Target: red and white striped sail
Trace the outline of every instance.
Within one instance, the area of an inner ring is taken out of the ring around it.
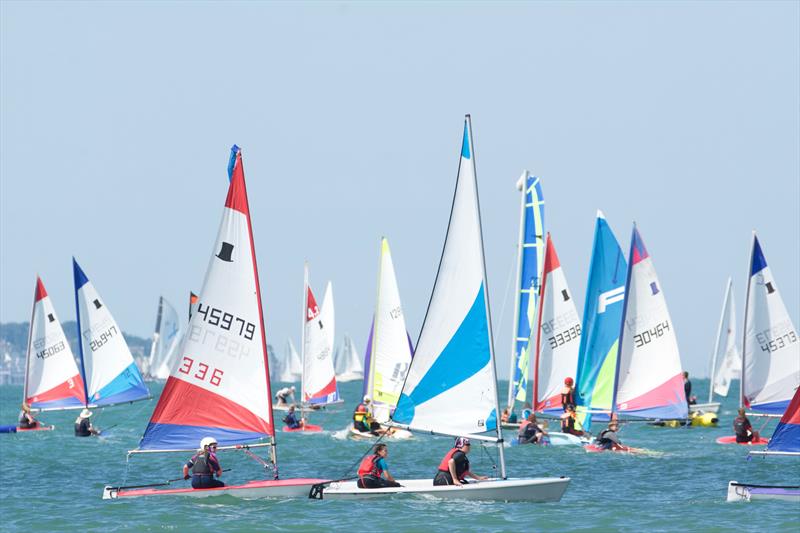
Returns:
[[[253,442],[267,436],[274,436],[265,334],[255,251],[241,155],[238,151],[221,223],[199,299],[175,364],[140,444],[140,450],[195,449],[203,437],[213,436],[222,446]]]
[[[308,282],[308,268],[306,264],[305,271],[305,306],[303,340],[303,379],[302,383],[303,401],[309,404],[322,405],[338,401],[339,397],[333,362],[332,335],[328,330],[333,325],[326,323]]]
[[[562,412],[561,391],[566,376],[574,379],[577,369],[581,330],[581,322],[565,277],[549,233],[548,232],[539,299],[539,312],[537,318],[537,324],[532,336],[536,338],[535,377],[535,410],[553,413]]]
[[[81,408],[85,407],[84,386],[74,356],[55,311],[53,304],[44,287],[41,279],[37,277],[28,344],[24,399],[32,409],[43,410],[53,410]]]

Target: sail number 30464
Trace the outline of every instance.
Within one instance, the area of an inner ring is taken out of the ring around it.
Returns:
[[[202,381],[207,381],[212,385],[219,386],[224,373],[221,369],[216,368],[212,369],[206,364],[202,362],[196,361],[194,359],[184,356],[181,366],[178,368],[178,372],[188,375],[194,375],[193,377]],[[192,374],[195,369],[195,362],[196,364],[196,372]],[[211,372],[209,375],[209,369]]]
[[[255,332],[255,324],[246,321],[231,314],[214,307],[206,306],[198,302],[197,314],[202,316],[204,321],[211,325],[217,326],[227,331],[234,331],[238,328],[238,334],[248,340],[252,340]]]
[[[634,335],[633,340],[634,338],[635,347],[640,347],[664,335],[666,331],[670,330],[670,326],[669,321],[665,321],[639,334]]]

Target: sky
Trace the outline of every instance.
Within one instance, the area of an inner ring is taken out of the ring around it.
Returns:
[[[262,292],[267,340],[278,349],[300,336],[304,260],[309,260],[312,286],[321,299],[326,281],[334,282],[337,344],[346,332],[363,352],[375,303],[380,237],[389,238],[407,325],[415,341],[424,317],[443,244],[458,165],[465,114],[471,113],[498,373],[507,377],[513,314],[511,289],[518,233],[518,177],[525,168],[542,179],[547,223],[576,302],[582,312],[596,213],[601,208],[626,253],[634,220],[655,264],[677,333],[684,369],[706,376],[728,276],[732,276],[738,316],[741,322],[752,231],[756,231],[795,326],[800,318],[800,2],[17,2],[0,3],[0,323],[29,320],[36,274],[40,274],[62,321],[75,319],[71,258],[75,256],[124,331],[145,337],[152,335],[160,294],[184,311],[190,290],[200,290],[224,206],[230,145],[242,146]]]

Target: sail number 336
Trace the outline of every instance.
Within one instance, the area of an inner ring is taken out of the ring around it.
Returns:
[[[178,372],[188,375],[193,375],[193,377],[202,381],[207,381],[212,385],[219,386],[224,373],[221,369],[216,368],[212,369],[206,364],[202,362],[196,361],[194,359],[184,356],[181,366],[178,368]],[[196,370],[194,374],[191,373]]]

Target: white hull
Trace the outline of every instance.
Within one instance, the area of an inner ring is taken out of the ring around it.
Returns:
[[[337,382],[348,382],[352,381],[363,380],[364,376],[363,377],[363,372],[351,372],[349,373],[345,373],[337,375],[336,378]]]
[[[800,503],[800,486],[794,486],[790,487],[786,486],[754,485],[741,484],[734,481],[730,481],[728,486],[727,499],[728,502],[758,500],[782,500]]]
[[[395,428],[392,434],[383,436],[382,440],[393,440],[397,441],[406,440],[413,438],[413,434],[409,431],[403,429]],[[358,440],[376,440],[380,437],[370,433],[365,433],[357,431],[351,426],[348,431],[348,435],[352,438]],[[384,429],[386,429],[383,425]]]
[[[128,489],[105,486],[102,499],[120,499],[151,496],[176,496],[202,498],[225,496],[232,496],[247,499],[274,498],[308,498],[312,486],[327,481],[319,479],[288,479],[280,480],[252,481],[242,485],[229,486],[207,489],[182,488],[178,489],[156,489],[150,488]]]
[[[452,485],[434,486],[432,479],[398,480],[402,487],[391,487],[376,489],[359,489],[354,481],[332,483],[323,490],[323,498],[354,499],[384,497],[395,495],[409,495],[443,499],[467,500],[556,502],[560,500],[570,482],[570,478],[560,478],[510,479],[504,480],[494,479],[480,482],[474,481],[460,487]]]
[[[717,413],[720,406],[720,402],[710,402],[712,403],[694,404],[689,406],[689,411],[692,412],[697,411],[701,411],[704,413]]]
[[[550,445],[556,446],[571,445],[581,446],[585,444],[589,443],[593,440],[587,437],[582,437],[567,433],[557,432],[548,432],[548,436],[550,441]]]

